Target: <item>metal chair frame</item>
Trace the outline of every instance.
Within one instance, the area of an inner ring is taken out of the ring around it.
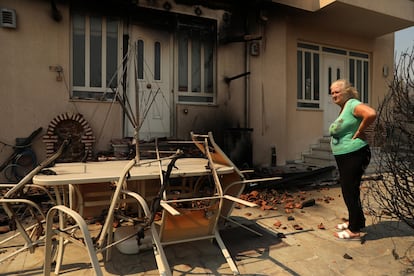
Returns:
[[[21,193],[26,188],[35,187],[44,191],[47,195],[52,203],[56,203],[51,193],[43,187],[29,183],[33,177],[57,159],[62,153],[63,153],[70,141],[64,141],[58,151],[38,165],[22,179],[18,183],[7,187],[11,187],[0,200],[0,204],[2,204],[3,208],[10,219],[16,227],[17,233],[1,241],[0,240],[0,245],[5,243],[19,236],[23,237],[25,244],[15,251],[7,255],[0,259],[0,263],[24,251],[29,250],[32,254],[37,246],[43,244],[45,236],[43,231],[46,217],[42,209],[39,205],[32,201],[21,197]],[[27,227],[25,227],[22,220],[12,207],[16,204],[22,204],[37,212],[32,213],[36,218],[36,223]]]
[[[91,260],[92,266],[96,275],[102,275],[102,272],[97,261],[97,253],[107,251],[107,261],[110,257],[110,249],[116,244],[130,237],[127,237],[121,241],[113,242],[112,237],[113,232],[112,225],[115,215],[115,211],[119,205],[123,196],[128,196],[133,198],[136,202],[137,206],[143,210],[147,224],[143,226],[150,230],[155,258],[160,275],[172,275],[171,269],[164,251],[164,246],[171,244],[207,239],[215,239],[220,247],[222,253],[230,268],[235,275],[239,274],[237,267],[229,252],[220,236],[217,225],[220,218],[225,201],[237,202],[252,207],[257,206],[256,204],[239,199],[231,195],[224,195],[223,190],[222,183],[215,167],[215,162],[210,151],[208,141],[213,136],[205,135],[196,135],[192,134],[195,142],[198,147],[202,146],[202,150],[208,160],[209,169],[214,181],[215,188],[215,192],[212,196],[182,199],[176,200],[167,199],[166,192],[162,189],[168,180],[165,176],[161,166],[161,159],[157,148],[157,160],[159,163],[161,190],[162,197],[158,205],[162,208],[162,218],[160,228],[155,225],[151,219],[156,211],[149,208],[146,200],[140,194],[127,190],[127,177],[129,172],[133,166],[140,165],[136,159],[130,160],[121,173],[116,185],[106,219],[99,236],[97,236],[95,244],[91,238],[83,218],[76,212],[65,206],[54,206],[48,213],[46,217],[46,247],[49,248],[52,244],[52,237],[59,236],[58,252],[56,261],[55,274],[59,274],[64,254],[65,240],[73,240],[67,232],[65,216],[73,217],[77,224],[67,229],[79,228],[83,234],[83,245],[87,250]],[[215,212],[211,220],[211,227],[208,233],[195,234],[190,231],[186,237],[173,237],[166,241],[165,237],[169,231],[164,227],[170,219],[179,218],[183,218],[183,211],[173,207],[173,203],[182,202],[199,201],[197,200],[209,200],[216,203]],[[51,270],[52,254],[48,251],[45,257],[44,275],[49,275]],[[58,228],[53,222],[53,218],[57,213],[61,214]],[[195,141],[199,138],[204,139],[201,141]]]

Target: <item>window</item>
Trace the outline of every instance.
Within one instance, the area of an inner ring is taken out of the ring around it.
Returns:
[[[137,55],[136,59],[137,69],[137,76],[139,80],[144,80],[144,65],[145,61],[144,44],[144,40],[140,39],[138,41],[137,39],[136,49]],[[154,63],[152,68],[154,72],[151,72],[151,78],[156,81],[160,81],[161,79],[161,43],[157,41],[153,44],[154,50]],[[146,66],[148,67],[148,63]],[[147,78],[149,77],[148,75]]]
[[[120,41],[120,24],[118,20],[113,18],[97,16],[91,16],[74,13],[72,16],[72,98],[77,99],[90,99],[97,100],[110,99],[114,97],[113,91],[118,87],[118,70],[120,63]]]
[[[360,94],[360,100],[368,104],[369,86],[369,55],[365,53],[356,52],[304,43],[297,43],[297,107],[316,109],[320,108],[320,89],[322,52],[324,52],[336,55],[346,56],[349,75],[349,80],[352,85],[356,87]],[[342,77],[339,71],[335,72],[332,72],[332,68],[328,68],[328,77],[335,76],[337,79]],[[328,83],[332,83],[333,79],[328,79]]]
[[[369,68],[368,55],[362,53],[350,52],[349,65],[349,81],[356,87],[360,94],[360,100],[363,102],[368,103],[368,86]]]
[[[178,101],[182,103],[214,103],[214,83],[215,53],[215,24],[205,24],[198,26],[194,24],[179,24],[179,28],[177,32],[176,40],[177,58],[177,81]],[[202,27],[206,25],[210,27]]]
[[[138,40],[137,43],[137,75],[138,79],[143,80],[144,78],[144,41],[142,40]]]
[[[320,92],[320,59],[319,48],[318,46],[310,45],[299,43],[297,53],[297,88],[298,86],[297,95],[297,107],[308,108],[319,108]]]

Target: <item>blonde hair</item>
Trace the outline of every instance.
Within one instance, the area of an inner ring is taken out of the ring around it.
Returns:
[[[355,87],[348,81],[344,79],[338,79],[331,84],[331,87],[335,86],[339,86],[341,88],[341,92],[348,96],[348,98],[352,98],[359,99],[359,93]]]

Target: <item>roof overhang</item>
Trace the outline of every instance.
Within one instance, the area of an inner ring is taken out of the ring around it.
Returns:
[[[194,8],[200,6],[215,10],[229,11],[246,10],[254,11],[258,9],[265,10],[270,9],[280,11],[276,14],[290,16],[293,20],[294,24],[300,24],[314,28],[340,33],[344,33],[371,38],[373,38],[398,31],[414,25],[414,0],[378,0],[372,1],[350,0],[174,0],[174,3],[183,7],[188,7],[188,13],[194,14]],[[169,11],[164,4],[169,2],[155,1],[117,0],[90,0],[86,3],[119,3],[136,5],[153,9],[158,9],[162,11]],[[75,3],[77,2],[85,4],[85,1],[77,0],[69,0]],[[174,8],[169,12],[184,12]],[[203,14],[203,17],[208,16],[208,14]]]
[[[272,0],[273,3],[294,8],[296,14],[295,21],[308,25],[311,24],[315,27],[322,29],[343,33],[353,33],[351,34],[367,37],[377,37],[397,31],[414,25],[414,1],[410,0],[403,0],[391,1],[385,0],[367,1],[345,0]]]

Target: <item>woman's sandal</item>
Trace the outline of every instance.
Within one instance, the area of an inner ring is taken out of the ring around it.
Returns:
[[[353,233],[348,230],[343,230],[345,231],[338,232],[334,234],[335,236],[336,237],[341,240],[358,240],[358,242],[361,238],[361,236],[358,232],[358,234]]]
[[[337,227],[334,227],[338,230],[344,230],[348,229],[349,224],[346,222],[342,223],[341,223],[335,226]]]

